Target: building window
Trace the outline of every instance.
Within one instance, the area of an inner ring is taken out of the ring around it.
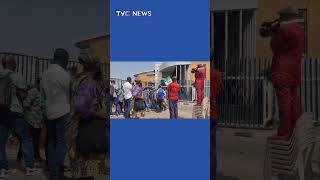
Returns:
[[[231,75],[235,72],[234,69],[239,59],[244,58],[254,58],[256,55],[256,9],[242,9],[238,10],[211,11],[211,46],[214,50],[213,53],[214,53],[213,57],[215,62],[214,66],[224,72]],[[224,71],[228,68],[228,72]]]

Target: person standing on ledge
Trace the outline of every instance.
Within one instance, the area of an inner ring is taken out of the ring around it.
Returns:
[[[211,114],[212,114],[211,127],[212,128],[216,127],[218,116],[218,110],[216,106],[216,101],[218,97],[220,94],[222,86],[222,80],[221,73],[217,70],[213,70],[211,73],[211,79],[212,77],[211,83],[212,81],[212,86],[210,96],[212,97]]]
[[[273,57],[271,69],[269,77],[273,84],[278,98],[279,114],[280,124],[277,135],[270,138],[272,138],[285,140],[290,138],[297,120],[301,116],[300,100],[298,93],[298,88],[301,82],[301,62],[305,48],[305,33],[303,28],[298,23],[299,11],[289,6],[288,8],[283,9],[279,11],[280,18],[278,23],[270,34],[271,38],[271,48],[273,52]]]
[[[205,65],[199,64],[194,70],[193,68],[191,72],[195,74],[195,85],[197,96],[197,104],[195,105],[201,106],[204,98],[204,86],[206,75],[206,70],[204,66]]]
[[[212,85],[210,95],[212,97],[211,106],[211,115],[212,119],[210,121],[210,128],[214,136],[214,138],[212,138],[213,148],[213,156],[210,156],[213,158],[211,162],[212,163],[213,171],[213,177],[211,177],[215,180],[217,175],[217,157],[216,134],[216,130],[218,119],[218,110],[216,106],[216,100],[220,94],[222,86],[222,80],[221,73],[217,70],[213,70],[211,73],[211,83]]]

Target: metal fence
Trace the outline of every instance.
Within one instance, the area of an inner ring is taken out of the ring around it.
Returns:
[[[42,76],[44,71],[48,68],[49,65],[53,60],[54,59],[35,57],[37,56],[32,56],[20,54],[3,52],[0,52],[0,61],[5,56],[13,56],[16,61],[17,66],[16,68],[16,72],[20,73],[23,77],[26,83],[27,84],[31,85],[36,83],[39,78],[40,80]],[[74,70],[80,71],[82,70],[82,66],[79,62],[71,60],[72,61],[69,61],[67,69],[72,74]],[[104,74],[104,78],[108,80],[109,74],[109,65],[107,64],[101,63],[102,70]],[[2,69],[2,63],[0,63],[0,69]]]
[[[219,124],[223,126],[258,128],[265,127],[266,122],[272,119],[278,119],[278,112],[277,99],[271,82],[268,80],[267,75],[268,70],[271,64],[271,60],[267,59],[240,59],[235,60],[217,61],[213,63],[215,68],[223,72],[223,83],[222,92],[217,101],[217,105],[219,110]],[[320,121],[320,59],[303,59],[301,69],[302,82],[299,88],[299,92],[301,100],[301,107],[302,112],[312,112],[316,115],[316,120]]]
[[[188,101],[194,101],[196,98],[196,89],[193,85],[194,81],[188,80],[183,81],[185,82],[180,83],[180,89],[179,96],[181,100]],[[204,92],[206,98],[207,96],[210,100],[210,80],[205,80],[204,88]]]

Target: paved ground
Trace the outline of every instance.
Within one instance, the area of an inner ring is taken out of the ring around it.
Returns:
[[[25,176],[22,172],[19,171],[17,174],[13,175],[8,178],[4,179],[5,180],[48,180],[48,178],[44,175],[43,174],[36,176],[28,176],[30,177]],[[96,179],[94,180],[108,180],[111,178],[107,177],[99,176],[101,177],[96,177]]]
[[[217,140],[218,162],[218,180],[263,180],[263,168],[266,137],[273,135],[276,131],[266,130],[235,129],[221,128],[217,132]],[[38,176],[28,177],[24,176],[20,169],[17,174],[7,179],[10,180],[31,180],[35,179],[40,180],[47,180],[45,173]],[[10,163],[12,167],[18,168],[19,166],[14,160],[16,156],[16,151],[11,150],[9,154]],[[110,178],[106,176],[97,177],[98,180],[105,180]],[[313,159],[320,159],[318,156]],[[312,180],[320,180],[316,178]]]
[[[265,148],[266,137],[270,136],[275,133],[272,131],[259,130],[235,129],[219,129],[217,132],[217,143],[218,165],[218,171],[220,174],[217,180],[259,180],[263,179],[263,167]],[[238,133],[247,136],[251,134],[254,137],[246,137],[234,136]]]
[[[218,176],[218,180],[263,180],[263,172],[265,153],[265,148],[266,138],[271,135],[275,134],[275,131],[269,130],[260,130],[238,129],[234,129],[220,128],[217,133],[217,143],[218,165],[218,172],[221,174]],[[319,171],[320,173],[320,145],[318,144],[312,158],[312,164],[315,177],[311,180],[320,180]],[[291,176],[290,180],[295,180],[295,178]],[[239,134],[243,136],[236,135],[234,134]]]
[[[18,171],[17,173],[3,180],[48,180],[47,176],[43,174],[35,176],[26,176],[21,172],[23,171]],[[95,180],[108,180],[111,178],[104,176],[100,176],[95,178],[97,179]]]
[[[5,179],[3,180],[48,180],[47,175],[48,174],[44,172],[36,176],[25,176],[24,173],[23,169],[21,164],[20,164],[15,161],[17,152],[17,146],[9,146],[7,150],[7,154],[9,162],[10,168],[12,168],[16,169],[16,173],[12,175]],[[108,180],[110,179],[109,176],[98,176],[97,175],[96,180]]]

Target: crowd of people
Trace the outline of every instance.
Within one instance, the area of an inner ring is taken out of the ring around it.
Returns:
[[[178,104],[180,87],[175,76],[172,79],[173,82],[166,87],[159,85],[158,88],[150,87],[143,87],[141,80],[138,79],[133,82],[131,78],[132,77],[128,77],[125,83],[121,84],[120,88],[113,79],[110,82],[110,116],[117,116],[122,115],[126,118],[135,118],[144,117],[146,112],[154,111],[160,113],[169,109],[170,114],[170,118],[178,118]]]
[[[16,72],[16,59],[12,56],[7,56],[2,59],[2,64],[3,68],[0,72],[0,113],[1,117],[0,124],[0,178],[5,178],[13,174],[15,169],[10,169],[7,159],[6,152],[6,145],[10,134],[17,137],[20,143],[19,151],[17,157],[18,162],[24,160],[25,171],[25,175],[30,176],[37,175],[47,168],[49,180],[82,179],[94,179],[95,176],[107,174],[108,149],[109,143],[107,135],[109,130],[107,103],[109,96],[107,95],[108,89],[107,84],[103,77],[100,67],[100,60],[91,52],[85,52],[80,54],[79,61],[84,69],[80,72],[75,72],[71,75],[67,70],[69,55],[67,51],[63,49],[57,49],[54,53],[54,61],[37,81],[35,85],[27,85],[22,76]],[[65,158],[68,157],[71,177],[65,177]],[[103,138],[94,136],[98,133],[96,129],[92,129],[96,124],[100,124],[100,133],[104,133]],[[45,153],[44,162],[43,164],[40,151],[43,147]],[[86,146],[88,141],[98,144],[100,146]]]

